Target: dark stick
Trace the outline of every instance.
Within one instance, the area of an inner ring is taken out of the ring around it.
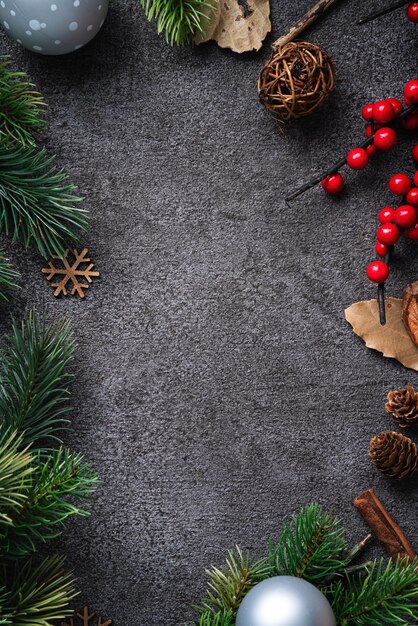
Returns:
[[[385,283],[378,283],[378,297],[379,311],[380,323],[382,326],[386,324],[385,296]],[[383,261],[388,265],[390,261],[393,246],[390,246],[386,255]]]
[[[289,194],[286,198],[286,202],[293,200],[308,190],[320,183],[325,178],[330,175],[335,173],[346,164],[346,158],[343,158],[325,171]],[[398,115],[396,119],[402,119],[408,116],[413,111],[417,108],[417,104],[413,104]],[[363,149],[372,144],[375,135],[375,131],[371,136],[361,143],[358,147],[363,148]]]
[[[386,8],[373,13],[365,17],[358,21],[359,25],[367,23],[386,14],[390,13],[410,3],[412,0],[399,0],[395,3],[387,7]]]
[[[385,284],[383,283],[379,283],[378,286],[378,297],[379,311],[380,323],[382,326],[386,324],[385,300]]]

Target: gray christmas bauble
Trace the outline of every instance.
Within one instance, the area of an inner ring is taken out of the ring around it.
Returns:
[[[108,9],[108,0],[0,0],[0,23],[8,34],[27,49],[46,55],[57,55],[69,53],[80,48],[86,44],[97,34],[104,22]]]
[[[252,588],[244,598],[237,613],[236,626],[336,626],[336,621],[331,606],[323,594],[313,585],[302,579],[289,576],[276,576],[263,581]]]

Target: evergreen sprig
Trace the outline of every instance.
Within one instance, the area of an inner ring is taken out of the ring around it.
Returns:
[[[349,577],[346,584],[346,588],[340,583],[334,593],[333,608],[339,626],[405,626],[418,619],[418,560],[411,562],[408,558],[395,562],[390,560],[385,564],[382,560],[374,562],[366,577],[358,576]]]
[[[192,42],[196,34],[204,34],[205,27],[209,21],[208,11],[214,11],[215,0],[140,0],[149,21],[156,20],[158,34],[164,33],[167,42],[173,45],[182,45]]]
[[[77,594],[74,587],[74,581],[71,573],[64,572],[64,558],[57,556],[52,556],[44,560],[40,565],[36,566],[29,560],[23,567],[19,564],[12,566],[3,567],[0,576],[0,583],[2,587],[0,595],[0,611],[3,622],[0,622],[9,626],[51,626],[55,620],[62,619],[72,613],[68,608],[69,603]]]
[[[41,95],[32,83],[27,80],[27,75],[23,72],[17,72],[9,69],[10,59],[7,55],[0,55],[0,142],[5,143],[15,142],[25,147],[34,146],[35,142],[33,135],[43,127],[46,123],[42,116],[45,106]]]
[[[277,544],[270,542],[270,555],[274,574],[300,577],[315,584],[328,580],[339,574],[349,564],[347,544],[344,538],[344,530],[339,519],[323,511],[319,505],[315,503],[307,506],[297,515],[293,516],[292,521],[284,527],[280,534]]]
[[[0,428],[0,526],[11,526],[13,523],[13,518],[16,513],[21,510],[26,501],[26,495],[31,484],[31,476],[34,472],[33,461],[33,457],[23,445],[22,441],[23,437],[16,432],[2,426]]]
[[[10,298],[10,292],[18,288],[17,282],[20,277],[20,275],[17,271],[13,269],[10,263],[1,250],[0,251],[0,301],[8,301]]]
[[[78,230],[86,230],[88,223],[87,211],[75,206],[82,199],[74,194],[75,186],[67,181],[67,175],[53,165],[53,159],[46,156],[46,149],[38,150],[4,145],[0,146],[0,231],[12,237],[12,242],[21,241],[25,247],[33,247],[45,258],[54,254],[63,256],[68,242],[78,240]]]
[[[237,545],[234,551],[229,551],[225,567],[221,568],[216,567],[206,570],[209,579],[207,596],[202,602],[202,606],[197,608],[203,613],[208,610],[217,611],[224,609],[227,611],[235,611],[248,591],[256,584],[271,575],[271,567],[268,560],[251,561],[248,555],[244,555],[241,549]]]
[[[45,542],[61,535],[63,523],[72,515],[87,515],[85,508],[88,504],[89,496],[94,492],[98,478],[84,462],[81,456],[64,449],[60,449],[50,453],[44,462],[39,456],[35,464],[36,470],[33,476],[32,484],[26,492],[26,497],[24,503],[12,516],[12,524],[4,529],[0,537],[0,558],[7,559],[13,559],[29,555],[36,551],[36,542]]]
[[[68,368],[72,361],[74,349],[71,330],[68,322],[53,323],[42,329],[36,316],[33,311],[27,313],[20,324],[12,320],[12,332],[5,340],[5,346],[0,352],[0,419],[8,428],[22,432],[24,445],[33,444],[37,445],[44,439],[54,439],[60,442],[57,432],[66,426],[68,422],[66,416],[69,410],[68,402],[69,396],[68,384],[72,377],[68,372]]]

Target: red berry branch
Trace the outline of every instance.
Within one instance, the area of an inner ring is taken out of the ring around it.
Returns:
[[[408,5],[406,11],[406,15],[409,20],[414,23],[418,23],[418,2],[410,2],[410,0],[398,0],[398,1],[385,8],[371,14],[360,20],[357,24],[363,24],[371,21],[382,16],[392,12],[399,8],[403,7]]]
[[[416,170],[412,182],[409,176],[403,173],[396,174],[391,177],[388,185],[391,192],[396,196],[403,198],[403,204],[396,208],[384,207],[378,212],[378,220],[380,224],[377,230],[377,241],[375,245],[376,255],[384,260],[375,260],[368,265],[366,272],[368,278],[373,282],[378,283],[378,295],[380,318],[381,325],[385,324],[386,318],[385,312],[384,285],[389,276],[389,263],[393,249],[403,233],[406,238],[418,242],[418,170]],[[412,156],[416,167],[418,167],[418,143],[412,150]]]
[[[340,192],[345,184],[339,170],[346,165],[355,170],[364,169],[369,164],[369,158],[373,156],[377,150],[388,151],[394,148],[397,142],[397,133],[389,124],[400,121],[403,127],[409,130],[418,130],[418,80],[412,80],[407,83],[404,90],[404,100],[407,107],[405,110],[401,101],[395,98],[390,98],[366,105],[362,109],[362,117],[367,122],[366,129],[366,139],[357,147],[350,150],[346,156],[322,173],[301,186],[287,196],[286,201],[293,200],[315,186],[319,184],[330,194],[334,194]]]
[[[397,140],[397,132],[389,125],[399,121],[405,129],[418,130],[418,79],[407,82],[404,91],[405,110],[401,101],[395,98],[390,98],[366,105],[362,109],[362,116],[366,123],[366,140],[357,147],[350,150],[346,156],[320,175],[314,178],[291,193],[285,200],[290,201],[319,184],[328,194],[338,194],[344,188],[344,180],[339,170],[346,165],[354,170],[365,169],[376,150],[388,151],[395,147]],[[377,242],[375,246],[375,252],[380,259],[369,264],[366,272],[369,279],[378,284],[378,298],[381,325],[386,324],[384,285],[389,275],[389,263],[392,251],[402,232],[409,239],[418,241],[418,144],[411,150],[416,169],[412,184],[411,179],[405,174],[396,174],[389,180],[389,189],[397,196],[403,197],[403,204],[396,208],[384,207],[379,213],[378,217],[380,224],[377,231]]]

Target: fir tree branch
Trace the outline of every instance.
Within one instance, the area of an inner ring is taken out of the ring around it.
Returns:
[[[13,269],[10,263],[1,250],[0,251],[0,301],[9,301],[10,297],[10,292],[15,289],[19,288],[16,282],[20,277],[19,273]]]
[[[46,559],[38,566],[34,567],[31,561],[27,562],[22,568],[18,563],[14,567],[4,568],[2,576],[3,593],[0,598],[0,608],[1,616],[8,621],[3,622],[12,626],[51,626],[55,620],[62,619],[71,614],[68,608],[69,603],[77,594],[74,588],[74,581],[71,573],[65,573],[63,569],[64,561],[62,557],[54,556]]]
[[[233,611],[237,610],[243,598],[246,594],[253,586],[271,575],[271,568],[266,560],[262,560],[253,562],[246,556],[242,553],[241,549],[237,546],[235,551],[229,551],[226,561],[226,566],[222,569],[215,567],[205,571],[209,577],[208,590],[207,595],[200,607],[195,607],[202,615],[209,611],[214,613],[220,610]]]
[[[178,45],[182,45],[192,42],[195,35],[198,33],[204,34],[204,30],[209,20],[207,13],[205,13],[205,9],[215,10],[215,0],[140,0],[141,5],[144,9],[149,21],[156,20],[158,34],[164,33],[167,43]]]
[[[48,327],[41,329],[35,312],[28,312],[20,325],[14,320],[12,326],[12,334],[6,338],[6,346],[0,353],[0,418],[6,426],[23,433],[23,444],[36,443],[46,438],[52,438],[58,441],[57,430],[65,427],[68,421],[65,417],[69,409],[67,403],[69,396],[68,384],[72,377],[67,370],[72,360],[74,348],[70,327],[67,322],[52,324]]]
[[[34,470],[33,463],[33,456],[25,449],[22,450],[22,435],[18,435],[16,431],[13,432],[2,426],[0,429],[0,526],[8,526],[12,525],[12,517],[22,510],[27,500],[27,494],[31,484],[31,476]]]
[[[27,80],[27,75],[23,72],[14,72],[9,69],[10,59],[7,55],[0,55],[0,141],[7,142],[16,142],[26,147],[35,145],[33,134],[46,124],[42,116],[45,104],[40,93],[36,91],[35,86]]]
[[[45,258],[54,254],[63,256],[68,243],[78,239],[78,230],[86,230],[88,223],[88,216],[86,211],[75,206],[81,199],[74,194],[75,186],[68,183],[66,174],[52,164],[53,159],[46,156],[45,149],[39,151],[32,148],[26,150],[20,147],[10,147],[0,144],[0,231],[12,237],[12,242],[21,241],[25,247],[33,246]]]
[[[340,584],[334,593],[333,608],[339,626],[407,626],[413,620],[418,621],[418,560],[411,562],[407,558],[396,562],[389,560],[386,565],[381,561],[375,561],[366,577],[358,576],[349,577],[346,589]]]
[[[0,551],[0,557],[4,559],[13,559],[28,555],[36,550],[36,541],[44,542],[59,536],[62,531],[62,526],[69,517],[75,515],[87,515],[88,513],[84,507],[88,506],[89,497],[95,490],[97,482],[97,477],[83,461],[81,456],[64,449],[60,449],[52,452],[44,463],[39,455],[36,465],[40,468],[33,474],[33,484],[27,495],[26,501],[23,507],[12,516],[12,525],[5,528],[1,536]]]
[[[318,504],[311,504],[302,509],[299,514],[294,516],[291,522],[283,528],[277,544],[270,543],[270,557],[275,575],[289,575],[303,578],[317,585],[341,573],[350,561],[351,557],[347,551],[347,545],[343,536],[343,531],[340,521],[322,510]]]

